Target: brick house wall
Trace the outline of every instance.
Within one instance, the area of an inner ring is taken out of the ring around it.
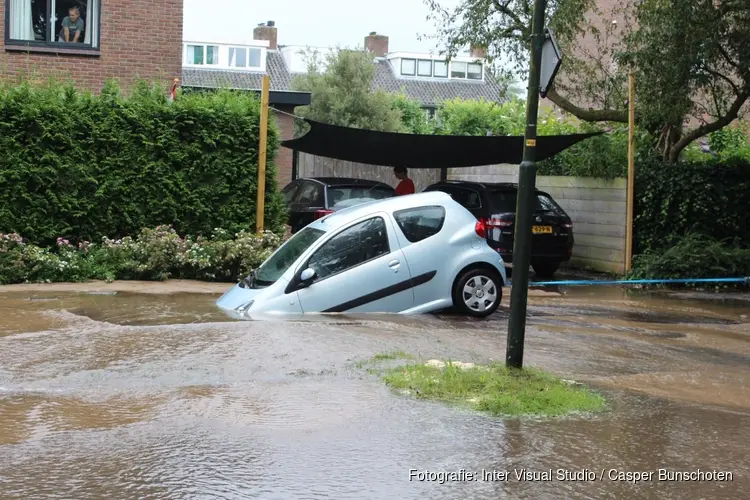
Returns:
[[[173,79],[181,75],[182,58],[183,0],[101,0],[100,51],[95,54],[67,49],[49,47],[28,49],[17,45],[5,45],[5,18],[6,0],[0,0],[0,78],[5,79],[17,78],[22,75],[32,76],[35,81],[54,77],[60,79],[71,79],[76,85],[96,92],[111,78],[118,79],[123,89],[127,90],[137,78],[162,81],[166,87],[171,85]]]

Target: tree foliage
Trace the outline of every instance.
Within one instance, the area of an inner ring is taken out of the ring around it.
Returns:
[[[548,0],[547,5],[547,25],[552,28],[564,54],[563,67],[547,97],[562,109],[583,120],[627,123],[626,81],[628,72],[635,73],[637,84],[637,119],[640,125],[651,133],[654,145],[665,159],[676,161],[685,147],[697,139],[726,126],[739,116],[750,95],[750,3],[745,0],[645,0],[629,2],[605,12],[599,9],[593,0]],[[457,8],[443,9],[440,0],[425,0],[437,27],[437,35],[449,57],[471,44],[486,47],[491,58],[508,61],[508,70],[525,78],[530,38],[533,0],[463,0]]]
[[[141,84],[134,87],[128,97],[124,97],[116,85],[108,84],[98,96],[78,92],[72,86],[55,84],[36,86],[24,83],[0,89],[0,233],[18,232],[35,244],[52,245],[58,237],[99,242],[103,236],[118,238],[138,233],[142,228],[170,224],[181,234],[208,235],[218,226],[233,232],[255,229],[259,119],[260,105],[254,94],[224,91],[183,95],[170,104],[162,89]],[[285,221],[285,204],[275,185],[275,165],[269,160],[267,175],[265,227],[281,232]],[[273,158],[279,146],[277,129],[271,125],[268,137],[268,157]]]
[[[373,54],[363,50],[336,49],[322,56],[308,50],[307,55],[308,73],[294,77],[292,84],[294,90],[312,92],[311,105],[298,108],[298,115],[336,125],[382,131],[398,131],[402,129],[401,112],[394,104],[394,97],[383,90],[372,90],[374,71]]]

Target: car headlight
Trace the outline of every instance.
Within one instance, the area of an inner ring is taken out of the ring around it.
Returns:
[[[254,300],[252,300],[247,303],[237,308],[237,311],[243,313],[247,312],[252,305],[254,304]]]

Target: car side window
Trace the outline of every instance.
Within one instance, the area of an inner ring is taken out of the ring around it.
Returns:
[[[376,258],[391,253],[385,221],[382,217],[374,217],[350,227],[335,236],[318,249],[311,257],[306,266],[316,271],[316,282],[354,267]]]
[[[423,207],[402,210],[394,212],[394,217],[400,229],[401,229],[408,241],[415,243],[426,239],[439,233],[443,226],[446,214],[445,209],[441,206],[427,206]]]
[[[466,208],[470,210],[481,208],[481,200],[479,194],[475,191],[467,189],[457,189],[455,193],[450,193],[454,200]]]
[[[299,183],[292,183],[285,188],[282,192],[283,195],[287,204],[287,205],[291,204],[298,190]]]
[[[323,187],[311,182],[305,182],[300,188],[296,197],[295,202],[296,204],[305,205],[313,205],[317,206],[316,203],[319,197],[318,194],[318,187]]]

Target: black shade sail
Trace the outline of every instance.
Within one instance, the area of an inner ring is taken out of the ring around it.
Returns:
[[[301,137],[282,141],[281,146],[313,155],[365,164],[387,166],[402,166],[414,169],[467,167],[500,164],[520,164],[522,160],[524,136],[467,136],[423,135],[383,132],[332,125],[304,118],[311,129]],[[602,133],[589,133],[536,137],[536,161],[547,159],[579,142]]]

